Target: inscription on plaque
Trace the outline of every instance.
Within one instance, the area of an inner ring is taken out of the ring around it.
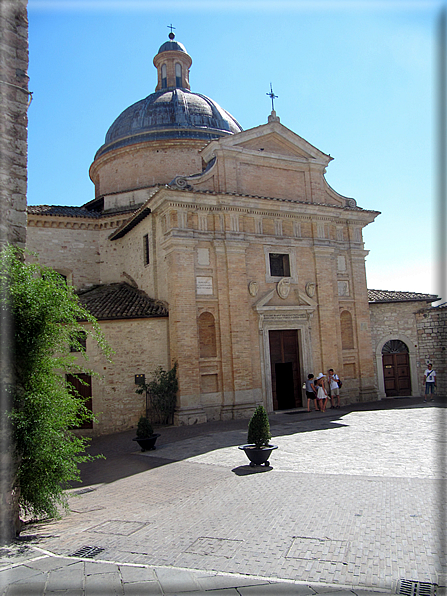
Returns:
[[[198,276],[196,279],[196,291],[198,295],[213,295],[213,286],[212,277]]]

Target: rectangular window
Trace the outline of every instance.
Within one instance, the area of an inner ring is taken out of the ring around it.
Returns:
[[[289,255],[287,254],[269,253],[270,269],[270,275],[273,277],[290,277],[290,272]]]
[[[74,343],[70,345],[70,352],[79,352],[83,349],[86,350],[87,334],[87,333],[83,331],[79,333],[79,334],[76,338],[77,343]]]
[[[76,377],[70,374],[66,375],[66,380],[70,387],[70,391],[74,394],[73,395],[82,399],[87,409],[92,413],[92,380],[90,375],[77,373]],[[93,421],[89,420],[84,422],[77,428],[86,429],[93,429]]]
[[[150,260],[149,249],[149,239],[148,234],[147,234],[143,236],[143,246],[144,260],[144,264],[145,266],[149,264]]]

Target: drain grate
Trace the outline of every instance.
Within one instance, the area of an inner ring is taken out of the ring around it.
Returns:
[[[95,546],[83,546],[75,552],[68,556],[74,557],[89,558],[93,558],[105,550],[103,548]]]
[[[436,591],[437,585],[426,582],[422,582],[410,580],[401,579],[398,583],[396,593],[406,596],[436,596]]]

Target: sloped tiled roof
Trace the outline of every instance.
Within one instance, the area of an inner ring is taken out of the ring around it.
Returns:
[[[124,282],[122,283],[115,283],[98,285],[78,293],[80,302],[97,320],[124,319],[158,317],[168,317],[168,311],[167,305],[161,301],[152,299],[144,292],[133,287]]]
[[[137,205],[123,206],[102,211],[89,210],[84,207],[51,205],[53,206],[43,205],[28,206],[27,209],[28,214],[40,216],[55,216],[76,217],[97,219],[114,215],[129,213],[129,214],[134,212],[141,207],[141,203]]]
[[[380,290],[368,289],[368,301],[371,303],[403,302],[414,301],[422,301],[433,302],[440,299],[438,296],[430,294],[426,294],[411,292],[381,290]]]
[[[63,206],[51,205],[40,205],[32,206],[33,205],[27,207],[27,212],[32,215],[55,216],[77,217],[92,218],[96,219],[102,216],[100,212],[90,211],[82,207]]]

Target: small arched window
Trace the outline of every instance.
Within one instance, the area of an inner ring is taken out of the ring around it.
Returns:
[[[214,316],[208,312],[204,312],[199,316],[198,321],[200,356],[202,358],[214,357],[217,355],[216,346],[216,336]]]
[[[176,83],[176,87],[182,87],[182,68],[181,64],[177,63],[176,62],[175,67]]]
[[[167,88],[167,69],[166,64],[163,64],[161,68],[161,76],[162,82],[161,80],[162,88]]]
[[[409,352],[408,348],[406,344],[400,340],[390,340],[385,343],[382,349],[382,354],[388,354],[407,353]]]
[[[352,319],[352,314],[348,311],[342,311],[340,317],[341,331],[342,349],[345,350],[354,348],[354,337]]]

